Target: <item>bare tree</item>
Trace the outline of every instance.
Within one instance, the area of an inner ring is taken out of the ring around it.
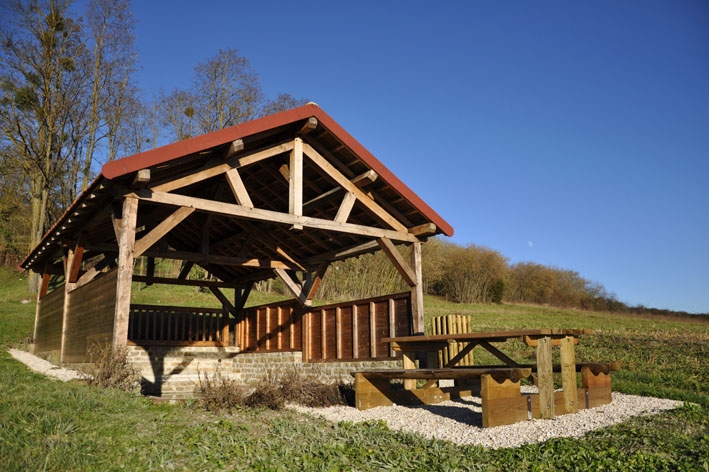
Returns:
[[[65,144],[71,133],[72,98],[76,95],[71,88],[76,82],[77,66],[75,59],[84,53],[79,25],[67,16],[68,0],[52,0],[27,3],[16,0],[6,6],[3,12],[8,26],[2,33],[0,48],[0,71],[2,94],[0,106],[1,139],[16,160],[15,164],[28,179],[32,213],[29,243],[31,248],[39,242],[45,230],[48,204],[56,185],[66,171],[66,165],[71,158],[71,147]]]
[[[249,61],[234,49],[220,50],[216,56],[196,66],[193,92],[195,100],[194,106],[197,125],[199,133],[207,133],[250,120],[256,117],[263,97],[257,74],[251,67]]]
[[[266,101],[262,107],[260,114],[262,116],[266,116],[300,106],[306,104],[309,100],[302,99],[298,99],[287,93],[279,93],[275,99]]]
[[[106,155],[109,160],[115,154],[116,136],[121,120],[123,103],[131,92],[130,79],[135,58],[132,52],[132,20],[127,0],[90,0],[88,13],[88,28],[84,31],[80,20],[72,16],[71,0],[12,0],[2,6],[3,29],[0,33],[0,143],[5,165],[13,165],[27,182],[31,211],[31,226],[27,250],[39,242],[52,218],[58,216],[89,181],[94,158],[102,140],[106,140]],[[31,278],[30,289],[36,289],[36,278]],[[83,34],[91,31],[90,40]]]

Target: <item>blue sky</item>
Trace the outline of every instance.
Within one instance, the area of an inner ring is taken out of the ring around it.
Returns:
[[[384,1],[331,2],[138,1],[132,1],[142,67],[137,80],[145,93],[188,87],[195,64],[214,56],[220,48],[235,48],[253,64],[268,97],[283,91],[317,103],[455,227],[454,243],[473,243],[499,251],[512,262],[529,261],[576,271],[584,278],[599,283],[625,303],[708,314],[709,310],[709,2],[699,1],[472,2]]]

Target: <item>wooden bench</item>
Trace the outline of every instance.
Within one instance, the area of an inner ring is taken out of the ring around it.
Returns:
[[[480,396],[482,400],[483,427],[497,426],[542,417],[541,408],[538,401],[533,400],[536,394],[521,394],[521,379],[531,377],[536,365],[524,365],[519,367],[486,366],[422,369],[383,369],[352,372],[355,379],[355,399],[357,408],[363,410],[380,406],[433,404],[466,396]],[[611,393],[610,372],[620,370],[620,362],[602,363],[578,363],[575,370],[581,373],[582,387],[578,389],[579,405],[572,405],[571,411],[567,411],[563,399],[563,391],[555,392],[555,414],[575,413],[578,409],[591,408],[612,402]],[[391,379],[414,379],[428,381],[420,388],[408,390],[392,388]],[[438,387],[437,380],[454,379],[458,385],[451,387]],[[561,365],[556,364],[552,367],[555,372],[561,372]]]

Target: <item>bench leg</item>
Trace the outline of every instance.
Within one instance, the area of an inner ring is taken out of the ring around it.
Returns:
[[[521,395],[520,382],[514,382],[506,378],[503,382],[497,382],[490,374],[483,374],[481,378],[481,393],[482,405],[483,427],[491,427],[510,424],[528,419],[528,402],[527,397]]]
[[[363,375],[358,372],[355,376],[355,381],[354,385],[355,391],[355,399],[356,407],[360,410],[364,410],[380,406],[390,406],[394,404],[387,394],[392,390],[388,379],[368,379]]]
[[[611,380],[610,373],[599,372],[598,374],[594,374],[589,367],[582,367],[581,371],[582,383],[582,388],[587,391],[586,407],[591,408],[602,405],[612,403],[611,384]]]

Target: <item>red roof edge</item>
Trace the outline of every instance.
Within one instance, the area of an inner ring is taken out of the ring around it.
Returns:
[[[313,117],[347,146],[382,178],[427,217],[444,235],[451,237],[455,231],[448,223],[343,128],[316,104],[309,103],[300,107],[264,117],[207,134],[191,138],[110,162],[103,166],[101,174],[109,180],[183,156],[198,152],[277,127]]]

